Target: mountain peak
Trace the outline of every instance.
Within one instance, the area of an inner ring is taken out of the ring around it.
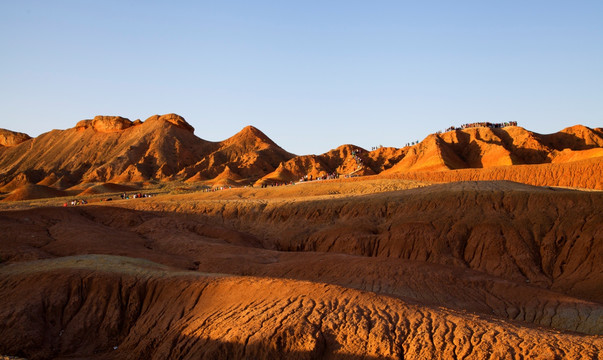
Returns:
[[[269,146],[278,146],[266,135],[258,129],[250,125],[248,125],[241,130],[233,136],[221,142],[226,145],[231,145],[236,144],[245,146],[245,144],[249,145],[254,144],[254,146],[258,146],[262,144]]]
[[[246,126],[234,136],[249,137],[253,137],[261,139],[267,142],[272,142],[272,140],[260,130],[253,126],[249,125],[247,126]]]
[[[145,123],[150,122],[166,122],[178,127],[194,133],[194,127],[189,124],[183,117],[177,114],[173,113],[161,115],[154,115],[145,120]]]

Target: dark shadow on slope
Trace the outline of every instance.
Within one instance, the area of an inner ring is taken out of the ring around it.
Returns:
[[[562,132],[552,134],[548,135],[540,135],[539,137],[543,143],[547,146],[556,150],[561,151],[565,149],[578,150],[586,150],[599,147],[597,144],[587,144],[586,139],[579,137],[574,134]],[[594,135],[602,136],[597,133],[593,131]]]
[[[502,139],[504,147],[511,153],[511,157],[514,165],[525,164],[535,164],[550,163],[551,159],[548,157],[549,151],[545,149],[542,150],[520,147],[514,144],[514,138],[510,135],[506,129],[502,128],[503,129],[492,129],[496,135]]]

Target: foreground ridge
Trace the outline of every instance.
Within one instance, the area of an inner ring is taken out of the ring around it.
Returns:
[[[2,322],[11,325],[0,330],[3,340],[2,351],[15,353],[24,342],[32,344],[24,354],[33,358],[45,358],[71,354],[97,353],[106,358],[186,359],[199,357],[219,359],[242,358],[268,359],[285,357],[310,359],[397,358],[403,357],[460,359],[470,357],[485,359],[534,357],[596,359],[603,346],[602,340],[598,337],[563,335],[542,329],[522,327],[506,322],[491,323],[484,318],[438,309],[420,308],[392,298],[378,297],[371,293],[305,282],[244,277],[227,277],[189,273],[173,273],[152,263],[106,256],[68,258],[41,264],[45,271],[39,272],[22,265],[3,268],[3,290],[13,283],[14,291],[1,293],[6,303],[17,310],[11,313],[0,311]],[[34,279],[49,296],[43,302],[25,286]],[[27,317],[24,311],[50,314],[46,317]],[[98,262],[112,265],[113,271],[98,270]],[[52,312],[57,308],[64,307],[62,312]],[[44,334],[34,330],[47,328]]]

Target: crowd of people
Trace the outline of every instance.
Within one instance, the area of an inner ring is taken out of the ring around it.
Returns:
[[[122,193],[121,195],[120,193],[120,198],[125,200],[126,199],[147,198],[149,198],[153,196],[149,194],[138,193],[132,194]],[[80,199],[82,200],[73,200],[68,203],[64,203],[63,206],[67,206],[72,205],[70,206],[83,205],[88,204],[88,202],[84,199]],[[111,201],[115,200],[111,197],[107,197],[109,198],[101,198],[100,201],[103,202]]]
[[[149,194],[138,193],[132,194],[123,193],[120,195],[121,199],[129,199],[144,198],[151,197],[151,195]]]
[[[232,189],[232,186],[220,186],[216,187],[210,187],[203,189],[203,192],[214,192],[223,190]]]
[[[72,200],[63,204],[63,207],[71,206],[75,206],[88,204],[88,202],[84,199],[75,199],[73,200]]]
[[[318,176],[314,178],[313,175],[305,175],[301,178],[300,178],[299,182],[305,182],[319,180],[327,180],[338,179],[340,175],[336,172],[332,172],[322,176]]]
[[[292,181],[288,182],[280,182],[262,183],[260,187],[262,188],[275,187],[290,185],[294,185],[296,184]]]
[[[435,134],[441,134],[444,132],[467,129],[470,128],[484,127],[493,128],[502,128],[512,126],[516,126],[518,125],[517,121],[510,121],[506,122],[499,123],[483,122],[479,122],[463,124],[459,127],[455,126],[451,126],[443,131],[436,131]],[[405,144],[405,147],[413,146],[419,143],[418,139],[417,141],[409,142]],[[371,151],[376,150],[383,147],[382,145],[371,147]]]
[[[361,157],[358,155],[361,153],[361,149],[355,149],[357,150],[353,150],[351,154],[352,154],[353,159],[355,160],[357,164],[357,169],[355,170],[359,170],[363,168],[363,161]]]
[[[517,122],[515,121],[511,121],[507,122],[499,123],[481,122],[477,122],[473,123],[463,124],[459,127],[452,126],[446,129],[445,132],[470,128],[482,127],[495,128],[502,128],[510,126],[517,126]],[[440,134],[442,132],[440,131],[436,133]]]

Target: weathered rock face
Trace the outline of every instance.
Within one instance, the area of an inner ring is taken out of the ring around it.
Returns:
[[[4,129],[0,129],[0,146],[10,147],[15,146],[27,140],[31,139],[31,137],[25,133],[15,132],[8,130]]]
[[[379,148],[370,152],[352,145],[345,145],[321,155],[308,155],[298,156],[280,164],[275,171],[264,176],[258,183],[294,181],[305,175],[316,177],[336,172],[341,175],[363,175],[382,174],[388,176],[395,174],[408,174],[408,178],[417,178],[430,181],[429,174],[434,174],[438,178],[442,177],[455,178],[456,174],[449,170],[480,169],[472,173],[487,174],[484,179],[504,179],[490,176],[496,173],[513,172],[514,166],[527,164],[566,163],[595,158],[603,156],[603,132],[578,125],[550,135],[540,135],[519,127],[494,128],[482,127],[451,131],[441,134],[430,134],[421,143],[399,149],[393,148]],[[565,185],[570,178],[550,178],[537,180],[539,185]],[[584,176],[582,180],[571,180],[572,183],[587,187],[596,180],[588,180]],[[361,150],[354,155],[350,154],[352,149]],[[519,175],[518,179],[527,177]]]
[[[26,173],[20,173],[12,178],[10,181],[4,183],[0,182],[1,186],[0,187],[0,191],[6,192],[10,192],[28,184],[32,183],[32,178]]]
[[[603,147],[603,132],[600,127],[592,129],[581,125],[576,125],[564,129],[559,132],[547,135],[540,135],[542,141],[552,148],[559,150],[567,149],[580,150],[584,150],[598,147],[599,148]]]
[[[96,131],[105,133],[118,132],[133,126],[133,123],[128,119],[118,116],[100,116],[95,116],[95,118],[91,120],[82,120],[76,124],[76,129],[81,129],[92,128]]]
[[[98,116],[91,120],[80,121],[75,128],[66,130],[53,130],[32,140],[31,146],[2,147],[0,160],[0,188],[4,193],[30,182],[58,188],[63,190],[81,183],[98,182],[137,182],[151,180],[186,180],[192,177],[215,181],[207,184],[236,186],[248,184],[277,168],[280,163],[294,156],[282,149],[258,129],[248,126],[232,137],[220,142],[206,141],[194,135],[194,129],[181,116],[174,114],[154,115],[143,122],[117,117]]]

